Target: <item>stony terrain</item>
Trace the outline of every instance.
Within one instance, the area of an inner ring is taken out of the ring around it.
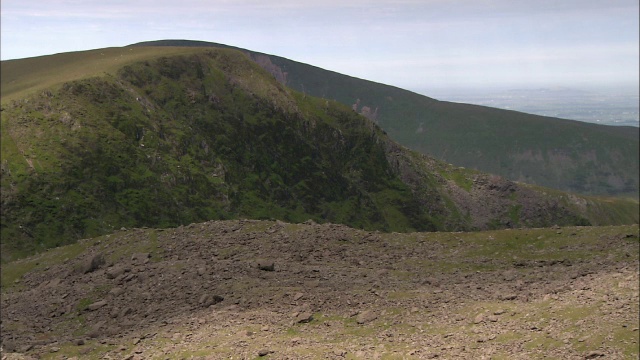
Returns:
[[[307,223],[295,225],[271,221],[211,221],[172,229],[124,229],[112,235],[91,239],[2,265],[2,359],[421,359],[638,359],[639,349],[639,302],[638,225],[610,227],[563,227],[466,233],[386,233],[361,231],[340,225]]]

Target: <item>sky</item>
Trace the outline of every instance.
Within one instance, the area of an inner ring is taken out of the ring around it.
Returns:
[[[137,42],[164,39],[184,39],[210,41],[280,56],[349,75],[415,91],[419,89],[560,86],[583,87],[638,87],[640,62],[639,21],[639,0],[305,0],[83,0],[1,0],[1,59],[4,60],[107,47],[124,46]]]

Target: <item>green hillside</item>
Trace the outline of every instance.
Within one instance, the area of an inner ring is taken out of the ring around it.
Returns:
[[[21,231],[28,235],[19,249],[33,251],[29,238],[44,242],[45,247],[56,246],[82,236],[95,235],[125,226],[175,226],[199,220],[244,217],[263,219],[276,218],[298,221],[321,218],[367,228],[394,230],[416,229],[431,230],[436,229],[424,211],[405,211],[403,207],[417,209],[410,190],[394,175],[384,160],[383,148],[374,141],[377,129],[363,125],[367,120],[329,102],[319,111],[313,99],[290,93],[238,52],[217,51],[212,53],[189,57],[166,58],[124,66],[116,76],[92,77],[65,83],[57,91],[45,90],[40,95],[12,103],[2,111],[3,193],[3,239],[22,238]],[[383,206],[376,201],[383,197],[388,198]]]
[[[454,164],[504,176],[513,180],[587,194],[631,195],[637,197],[639,180],[639,139],[638,128],[606,126],[559,119],[479,106],[439,101],[400,89],[337,74],[285,60],[270,58],[287,73],[287,85],[311,95],[334,99],[345,104],[353,105],[359,100],[358,111],[362,113],[365,107],[375,114],[374,120],[395,140],[410,148]]]
[[[74,242],[80,238],[105,234],[124,227],[171,227],[205,220],[242,218],[343,223],[358,228],[387,231],[464,230],[534,226],[637,223],[638,201],[587,198],[519,185],[496,176],[454,167],[411,151],[391,141],[378,125],[338,102],[317,98],[285,87],[243,53],[227,49],[169,48],[143,48],[145,50],[107,49],[2,63],[1,176],[1,235],[3,260]],[[28,71],[31,66],[44,75],[41,83]],[[122,54],[122,60],[106,61],[102,56]]]
[[[3,104],[12,100],[21,98],[43,89],[70,81],[95,76],[99,76],[108,73],[113,74],[124,65],[144,59],[152,59],[157,57],[198,52],[198,49],[173,47],[169,48],[158,48],[146,47],[130,48],[108,48],[89,51],[73,52],[22,59],[1,61],[1,77],[0,82]]]
[[[578,193],[638,197],[640,152],[638,127],[614,127],[540,116],[480,106],[440,101],[391,86],[351,77],[280,57],[243,50],[284,84],[305,94],[335,100],[351,107],[375,121],[395,140],[410,148],[453,164],[503,176],[509,179]],[[220,44],[179,40],[165,40],[136,44],[133,48],[148,46],[205,46],[228,47]]]

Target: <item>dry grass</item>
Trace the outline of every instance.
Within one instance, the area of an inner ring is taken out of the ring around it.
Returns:
[[[3,61],[0,68],[1,78],[1,93],[2,103],[22,98],[41,90],[67,82],[100,75],[115,73],[119,68],[138,61],[155,59],[159,57],[203,52],[206,48],[186,47],[117,47],[77,52],[73,52],[23,59]]]

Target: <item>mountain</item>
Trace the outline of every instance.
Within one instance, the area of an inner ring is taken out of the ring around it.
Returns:
[[[240,49],[287,86],[309,95],[335,100],[349,106],[373,120],[395,140],[409,148],[453,164],[502,176],[509,179],[582,194],[628,196],[638,199],[639,194],[640,160],[639,131],[637,127],[614,127],[541,116],[481,106],[440,101],[395,87],[355,78],[275,56]],[[132,46],[196,46],[229,47],[225,45],[198,41],[165,40],[136,44]]]
[[[369,230],[408,231],[470,230],[498,228],[631,223],[638,221],[638,201],[591,198],[515,183],[503,178],[453,166],[409,150],[391,140],[376,123],[336,101],[318,98],[286,87],[244,53],[231,49],[209,48],[128,47],[103,49],[2,62],[1,178],[2,234],[3,261],[88,237],[109,233],[124,227],[171,227],[214,219],[277,219],[293,222],[313,221],[340,223]]]

